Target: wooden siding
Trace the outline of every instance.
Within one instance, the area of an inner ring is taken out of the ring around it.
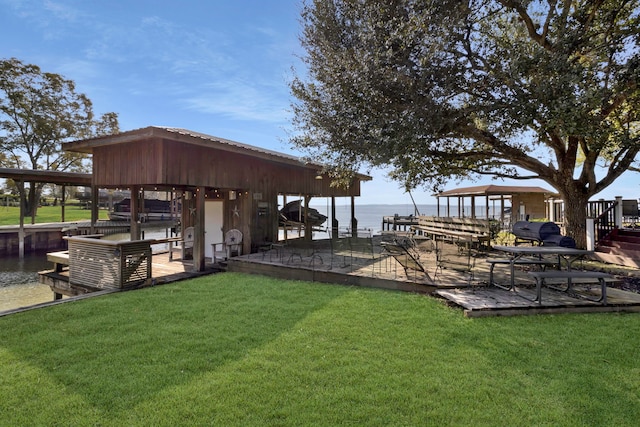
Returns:
[[[360,184],[357,179],[349,189],[332,188],[329,178],[320,180],[314,179],[319,171],[313,168],[270,161],[248,155],[160,138],[149,139],[116,145],[95,147],[93,156],[94,182],[98,187],[128,187],[133,185],[184,188],[199,186],[227,190],[242,190],[254,193],[307,194],[317,197],[342,196],[360,196]]]
[[[162,159],[163,155],[162,144],[157,140],[146,140],[133,143],[110,146],[96,147],[93,154],[94,184],[100,188],[107,187],[118,187],[122,188],[135,185],[153,185],[162,184]]]

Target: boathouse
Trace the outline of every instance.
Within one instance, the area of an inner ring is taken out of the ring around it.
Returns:
[[[541,187],[531,186],[513,186],[483,185],[470,187],[458,188],[441,192],[436,195],[438,216],[454,216],[475,218],[478,213],[477,201],[479,197],[485,210],[481,217],[499,219],[503,222],[512,223],[519,220],[549,218],[559,218],[554,202],[559,200],[559,194]],[[471,211],[465,212],[465,207],[469,207]],[[446,200],[443,206],[441,203],[441,199]]]
[[[213,256],[213,243],[220,242],[227,231],[237,228],[242,234],[242,253],[255,252],[261,245],[278,242],[279,221],[278,196],[295,195],[304,198],[307,206],[312,197],[331,198],[334,213],[336,197],[350,197],[353,210],[354,198],[360,195],[362,181],[371,180],[369,176],[357,174],[347,188],[332,186],[330,177],[324,172],[321,164],[306,162],[297,157],[213,136],[178,128],[152,126],[126,132],[63,144],[63,150],[91,154],[93,159],[92,188],[126,189],[131,192],[131,212],[141,212],[145,191],[170,191],[181,203],[181,230],[193,227],[193,250],[194,268],[199,271],[204,269],[205,258]],[[140,238],[140,225],[135,220],[131,222],[132,241]],[[334,220],[332,227],[338,227]]]

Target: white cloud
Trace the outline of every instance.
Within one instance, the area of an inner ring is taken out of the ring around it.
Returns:
[[[270,97],[270,88],[255,86],[247,82],[228,80],[207,85],[204,90],[183,99],[186,108],[206,113],[225,116],[237,120],[251,121],[255,120],[265,122],[282,123],[286,122],[286,105],[279,93]]]

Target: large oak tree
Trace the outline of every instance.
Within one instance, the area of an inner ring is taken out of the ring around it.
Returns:
[[[86,155],[64,152],[61,148],[61,144],[69,141],[119,132],[117,113],[107,113],[95,119],[91,102],[87,96],[76,92],[74,82],[54,73],[43,72],[37,65],[27,64],[15,58],[0,60],[0,152],[4,155],[6,167],[61,171],[86,171],[88,167],[85,163]],[[20,186],[21,196],[33,221],[43,183],[31,183],[26,193]]]
[[[450,179],[475,179],[483,175],[517,179],[540,178],[554,188],[564,200],[567,232],[583,246],[585,241],[586,205],[589,199],[614,182],[624,172],[633,168],[639,150],[640,78],[640,6],[638,0],[318,0],[306,2],[302,11],[304,59],[309,75],[297,76],[291,84],[296,134],[291,138],[294,144],[338,170],[351,171],[370,166],[391,166],[392,176],[410,188],[421,185],[438,191]]]

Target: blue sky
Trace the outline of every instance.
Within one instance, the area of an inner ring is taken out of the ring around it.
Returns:
[[[292,66],[302,75],[304,71],[298,58],[303,52],[298,41],[301,0],[40,0],[0,0],[0,51],[3,58],[13,57],[40,66],[43,71],[58,73],[75,82],[78,91],[86,94],[92,101],[97,115],[112,111],[118,113],[122,131],[154,125],[179,127],[300,156],[287,142],[287,132],[291,129],[289,107],[291,100],[288,84],[292,77]],[[358,204],[410,204],[412,199],[396,184],[387,179],[383,171],[372,171],[373,181],[364,183]],[[638,174],[628,174],[596,198],[611,199],[618,194],[631,199],[638,197]],[[485,184],[536,185],[552,189],[541,181],[511,182],[486,180],[477,182],[450,183],[448,188]],[[418,204],[436,203],[429,192],[415,190],[412,195]]]

